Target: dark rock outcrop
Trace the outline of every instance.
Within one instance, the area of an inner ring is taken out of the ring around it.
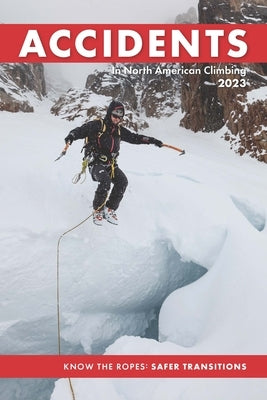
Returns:
[[[51,109],[52,113],[66,119],[71,120],[82,116],[86,121],[94,117],[103,115],[110,101],[114,98],[118,99],[125,105],[126,113],[124,120],[124,125],[137,131],[148,126],[148,123],[144,120],[148,117],[153,117],[158,118],[171,115],[180,107],[180,78],[176,76],[169,76],[155,72],[158,65],[154,64],[115,64],[115,65],[107,67],[107,71],[96,71],[88,76],[84,90],[78,90],[71,89],[65,95],[61,96]],[[97,105],[93,107],[91,105],[96,94],[98,96]],[[145,67],[146,73],[142,72]]]
[[[30,99],[33,95],[37,99],[41,100],[46,93],[46,88],[44,74],[44,69],[42,64],[36,64],[17,63],[13,64],[0,64],[0,110],[15,112],[21,111],[26,112],[33,112],[34,108]]]
[[[232,148],[241,155],[247,153],[261,161],[267,162],[267,147],[266,143],[267,118],[266,114],[267,100],[256,99],[251,101],[249,93],[254,90],[267,86],[267,80],[265,76],[267,72],[266,64],[244,64],[240,65],[220,64],[214,65],[216,71],[211,74],[205,72],[208,65],[190,65],[190,67],[200,69],[200,74],[183,76],[181,92],[181,103],[184,114],[180,124],[185,127],[194,131],[216,131],[225,126],[226,130],[224,135],[225,139],[230,141]],[[224,0],[220,2],[213,0],[199,0],[199,23],[267,23],[267,8],[265,0],[242,1],[238,0]],[[220,87],[219,83],[221,79],[232,81],[243,79],[238,70],[242,70],[245,75],[246,86],[237,85],[237,87]],[[231,69],[230,73],[225,73],[226,68]]]
[[[119,98],[122,102],[127,104],[131,109],[136,110],[137,106],[137,97],[133,83],[133,82],[124,75],[116,75],[109,72],[104,71],[102,72],[96,72],[88,76],[85,87],[90,90],[94,93],[106,96],[113,98]]]
[[[254,23],[267,23],[267,9],[266,0],[223,0],[219,2],[215,0],[200,0],[198,9],[199,11],[199,19],[200,23]]]

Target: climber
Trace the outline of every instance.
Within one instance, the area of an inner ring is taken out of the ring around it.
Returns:
[[[108,107],[106,115],[103,120],[101,119],[94,120],[72,130],[65,139],[65,142],[71,144],[74,140],[81,139],[85,139],[85,158],[88,157],[89,162],[88,167],[93,180],[98,182],[98,186],[96,190],[93,202],[93,222],[97,225],[102,225],[103,219],[105,219],[109,222],[116,225],[118,224],[118,220],[116,212],[122,199],[128,183],[127,178],[123,171],[118,167],[117,160],[119,153],[121,140],[133,144],[153,144],[161,148],[164,143],[154,138],[134,133],[121,125],[125,112],[123,104],[117,100],[113,100]],[[113,187],[108,198],[107,197],[112,183]]]

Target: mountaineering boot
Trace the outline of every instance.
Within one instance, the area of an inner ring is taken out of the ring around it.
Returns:
[[[118,220],[117,216],[115,212],[116,211],[110,208],[106,207],[104,209],[104,218],[109,222],[115,225],[118,225]]]
[[[93,213],[93,221],[96,225],[101,226],[102,226],[103,220],[103,211],[101,210],[95,210]]]

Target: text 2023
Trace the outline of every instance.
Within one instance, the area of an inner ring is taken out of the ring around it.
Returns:
[[[233,78],[235,79],[227,78],[221,78],[219,79],[218,80],[218,84],[217,82],[218,87],[223,87],[227,88],[234,87],[232,88],[241,87],[246,87],[248,84],[247,80],[243,79]]]

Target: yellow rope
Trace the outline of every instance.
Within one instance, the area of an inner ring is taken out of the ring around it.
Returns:
[[[115,175],[115,161],[116,160],[112,159],[111,164],[111,179],[114,179]]]
[[[63,233],[59,238],[57,244],[57,274],[56,272],[57,278],[57,331],[58,351],[58,355],[61,355],[61,351],[60,328],[61,324],[60,323],[60,289],[59,285],[60,281],[59,268],[60,264],[59,260],[60,252],[60,244],[61,240],[65,235],[74,230],[80,226],[84,223],[90,218],[94,215],[94,212],[100,210],[105,205],[108,195],[102,205],[97,208],[97,210],[93,211],[89,216],[73,227]],[[68,378],[69,385],[73,400],[76,400],[75,394],[72,383],[70,378]]]
[[[73,400],[76,400],[75,393],[73,387],[72,382],[70,378],[68,378],[69,385]]]
[[[61,352],[60,333],[60,300],[59,281],[60,281],[59,276],[59,257],[60,243],[62,238],[67,234],[74,230],[80,226],[90,218],[93,216],[94,212],[87,217],[78,224],[66,231],[59,237],[57,245],[57,316],[58,336],[58,353],[60,356]],[[104,204],[98,209],[102,208],[102,206],[106,203],[102,203]]]
[[[81,225],[85,222],[91,217],[92,217],[93,213],[91,213],[88,217],[72,228],[68,230],[61,235],[58,240],[57,247],[57,320],[58,340],[58,355],[61,355],[61,349],[60,330],[60,302],[59,277],[59,249],[61,240],[63,236],[72,231]],[[69,385],[73,400],[76,400],[75,394],[72,383],[70,378],[68,378]]]
[[[89,161],[88,158],[87,158],[82,161],[82,167],[81,172],[80,172],[75,175],[74,176],[72,180],[73,185],[74,184],[77,184],[79,180],[80,180],[82,175],[84,174],[84,178],[82,182],[80,183],[83,183],[85,181],[86,177],[86,170],[88,166]]]

